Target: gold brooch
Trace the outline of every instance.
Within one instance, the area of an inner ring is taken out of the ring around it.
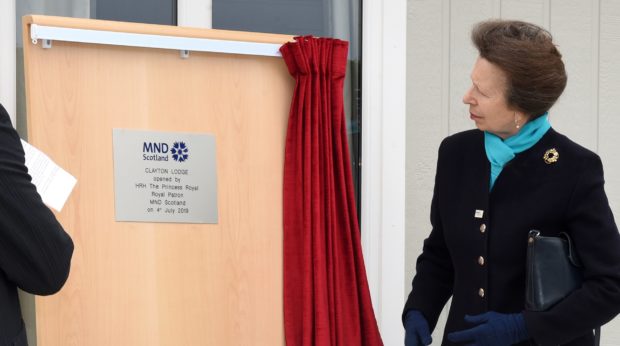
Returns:
[[[555,163],[558,161],[559,155],[558,151],[554,148],[547,150],[544,155],[543,158],[546,164],[550,164]]]

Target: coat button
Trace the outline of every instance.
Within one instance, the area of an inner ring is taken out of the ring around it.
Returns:
[[[485,260],[483,256],[479,256],[478,260],[478,264],[481,266],[484,266],[485,262]]]
[[[478,292],[478,295],[482,298],[484,298],[485,294],[485,292],[483,288],[480,288]]]
[[[486,229],[486,224],[482,223],[484,224],[481,224],[479,229],[481,233],[485,233]]]

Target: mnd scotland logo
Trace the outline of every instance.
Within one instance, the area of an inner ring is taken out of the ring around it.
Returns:
[[[181,141],[173,143],[172,147],[169,146],[169,144],[162,142],[143,142],[142,151],[143,160],[150,161],[168,161],[171,154],[174,161],[179,162],[184,162],[188,160],[188,156],[189,149],[185,142]]]
[[[175,161],[182,162],[186,161],[188,158],[188,148],[184,142],[174,142],[173,146],[171,150],[172,156]]]

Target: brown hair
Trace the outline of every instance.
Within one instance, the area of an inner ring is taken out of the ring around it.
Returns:
[[[566,85],[567,77],[561,54],[553,43],[551,34],[546,30],[533,24],[519,21],[491,20],[478,23],[473,29],[471,38],[481,57],[496,65],[506,73],[507,79],[506,99],[508,104],[531,116],[533,119],[539,117],[550,109],[562,93]]]

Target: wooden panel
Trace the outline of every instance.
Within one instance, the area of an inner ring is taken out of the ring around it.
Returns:
[[[577,142],[592,150],[597,151],[598,113],[598,17],[597,1],[567,0],[552,1],[550,6],[551,14],[550,28],[561,53],[567,70],[568,82],[566,89],[557,104],[550,110],[550,119],[553,126],[558,130]]]
[[[72,236],[76,245],[70,277],[64,289],[55,296],[37,298],[37,334],[41,345],[283,345],[282,284],[282,180],[285,131],[294,82],[280,58],[244,56],[192,52],[189,59],[180,59],[178,51],[53,42],[53,49],[42,49],[40,45],[26,44],[26,76],[30,142],[42,149],[78,179],[78,185],[58,218]],[[216,135],[219,219],[217,225],[114,222],[112,128],[178,132],[210,133]],[[196,37],[232,37],[242,40],[285,43],[289,36],[247,34],[135,24],[39,17],[27,19],[41,24],[178,35],[190,34]]]
[[[146,34],[163,35],[198,38],[206,38],[256,42],[271,43],[281,43],[292,40],[294,38],[288,35],[261,33],[254,33],[225,30],[207,30],[198,28],[143,24],[76,18],[72,18],[52,16],[32,15],[24,17],[25,23],[31,23],[44,25],[83,29],[112,31],[113,32],[125,32]]]

